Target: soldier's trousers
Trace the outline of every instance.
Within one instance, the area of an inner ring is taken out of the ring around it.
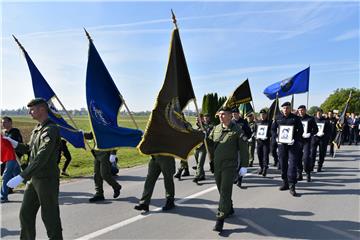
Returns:
[[[48,238],[56,240],[63,239],[62,234],[62,229],[60,217],[59,204],[58,200],[59,190],[59,178],[52,178],[34,179],[33,177],[31,181],[27,183],[23,198],[22,204],[20,210],[20,222],[21,226],[20,239],[24,239],[29,240],[35,239],[36,233],[36,216],[38,211],[41,205],[41,216],[45,226],[47,232]]]
[[[204,165],[206,158],[207,152],[205,147],[201,147],[195,150],[195,158],[197,163],[196,176],[194,177],[198,178],[205,177]]]
[[[270,149],[272,156],[274,160],[274,164],[276,164],[280,161],[279,160],[277,149],[278,151],[278,145],[275,139],[272,138],[270,144]]]
[[[358,142],[358,137],[359,131],[356,125],[354,128],[350,128],[349,140],[349,144],[352,144],[352,142],[355,142],[356,145]]]
[[[270,142],[267,140],[258,140],[257,143],[256,150],[257,148],[257,153],[259,161],[260,168],[263,169],[267,169],[269,164],[269,158],[270,146]]]
[[[106,151],[102,152],[98,151],[96,151],[95,156],[96,156],[94,162],[94,173],[95,191],[95,195],[102,196],[103,196],[104,193],[103,188],[103,180],[104,180],[114,189],[120,189],[121,187],[119,183],[115,180],[111,172],[111,162],[109,161],[110,153],[111,152]]]
[[[319,148],[319,157],[318,166],[322,167],[325,159],[326,151],[328,142],[328,138],[324,137],[321,138],[317,137],[313,137],[311,147],[311,153],[312,165],[312,169],[314,168],[316,160],[317,148],[318,146]]]
[[[170,160],[166,159],[159,159],[151,158],[148,165],[148,171],[144,186],[144,190],[141,198],[139,203],[149,205],[150,203],[152,194],[157,180],[161,172],[163,174],[165,189],[166,198],[174,198],[175,193],[175,189],[174,185],[173,176],[175,173],[175,159]]]
[[[311,139],[307,139],[309,140],[303,140],[305,141],[301,142],[302,149],[301,149],[299,154],[298,169],[298,173],[301,174],[305,169],[305,171],[308,175],[312,170],[311,150]]]
[[[300,147],[298,142],[296,142],[292,145],[282,144],[278,144],[279,155],[279,159],[281,168],[281,176],[283,180],[288,182],[292,184],[296,184],[297,182],[297,168],[299,157],[299,149]]]
[[[227,167],[219,169],[215,169],[214,176],[215,174],[215,179],[218,191],[219,191],[220,197],[218,210],[217,217],[219,219],[225,219],[229,214],[231,210],[232,204],[232,197],[233,181],[236,174],[236,168],[235,166],[233,167]]]
[[[188,163],[188,161],[186,160],[181,160],[180,163],[180,168],[183,169],[189,168]]]
[[[249,164],[252,165],[254,161],[255,144],[255,141],[251,141],[253,142],[248,142],[249,159]]]

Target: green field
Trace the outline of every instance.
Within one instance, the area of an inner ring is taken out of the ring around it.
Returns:
[[[72,160],[67,170],[71,177],[75,177],[88,176],[93,174],[93,157],[88,147],[87,150],[74,148],[71,144],[68,144],[69,150],[72,156]],[[117,152],[117,156],[119,160],[118,165],[122,168],[129,168],[134,166],[141,165],[147,163],[149,156],[141,155],[136,148],[120,148]],[[32,130],[37,123],[29,117],[23,117],[13,116],[13,127],[19,128],[24,138],[24,142],[28,142]],[[89,121],[88,117],[75,117],[74,120],[78,128],[86,131],[90,131]],[[121,116],[118,121],[118,125],[125,127],[135,128],[134,124],[129,116]],[[145,129],[149,116],[134,116],[135,120],[141,130]],[[193,117],[189,119],[191,123],[195,123],[195,118]],[[61,169],[64,162],[63,158],[60,163],[59,168]],[[93,146],[93,142],[89,142],[90,146]],[[65,118],[70,124],[72,123],[69,120]],[[68,178],[63,176],[62,176],[62,178]]]

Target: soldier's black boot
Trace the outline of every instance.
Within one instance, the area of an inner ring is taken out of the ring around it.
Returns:
[[[282,187],[281,185],[279,189],[280,191],[289,190],[289,185],[287,180],[283,180],[283,182]]]
[[[103,195],[96,195],[88,200],[90,201],[88,202],[93,202],[104,201],[105,199]]]
[[[309,173],[307,173],[307,182],[311,182],[311,174]]]
[[[222,232],[224,223],[224,220],[222,219],[218,219],[216,222],[215,227],[214,225],[213,231]]]
[[[214,164],[212,160],[209,164],[210,165],[210,169],[211,173],[214,173]]]
[[[114,188],[113,198],[115,198],[119,197],[120,193],[120,191],[122,187],[120,184],[119,187],[115,189]]]
[[[242,188],[242,181],[243,177],[241,176],[238,177],[237,186],[240,188]]]
[[[317,172],[322,172],[322,164],[319,164],[317,170]]]
[[[297,177],[297,181],[302,181],[303,179],[303,177],[302,173],[298,173]]]
[[[267,173],[267,167],[265,168],[264,169],[262,173],[263,177],[266,177]]]
[[[177,179],[181,180],[181,173],[182,173],[184,169],[181,168],[180,167],[174,176],[174,178],[179,178]]]
[[[165,206],[162,207],[162,209],[163,211],[167,211],[172,209],[175,208],[174,198],[167,198],[167,200]]]
[[[263,172],[263,168],[259,168],[257,172],[260,176]]]
[[[189,176],[190,176],[190,173],[188,168],[185,168],[183,173],[182,176],[182,177]]]
[[[295,184],[291,184],[290,187],[290,194],[295,197],[298,196],[298,195],[295,190]]]
[[[135,205],[134,209],[139,211],[143,211],[148,212],[149,210],[149,205],[142,203],[141,204]]]

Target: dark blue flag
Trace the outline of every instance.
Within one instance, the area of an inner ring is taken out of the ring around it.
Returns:
[[[90,121],[97,146],[97,149],[110,149],[118,147],[136,147],[140,141],[142,136],[142,131],[134,129],[119,127],[117,123],[117,118],[119,110],[123,103],[122,98],[114,82],[87,32],[89,40],[89,49],[86,79],[86,93],[87,103],[90,119]]]
[[[263,93],[271,100],[275,99],[277,92],[279,98],[294,94],[308,92],[309,86],[309,79],[310,67],[309,67],[304,70],[298,73],[292,77],[286,79],[275,83],[271,85],[266,88],[265,89]]]
[[[58,112],[53,103],[54,98],[55,99],[56,95],[40,72],[31,59],[26,51],[16,38],[14,37],[15,40],[24,53],[28,66],[31,75],[34,94],[36,98],[42,98],[46,100],[51,110],[49,113],[49,118],[58,125],[60,131],[60,135],[69,142],[76,148],[85,148],[83,133],[79,131],[67,123]]]

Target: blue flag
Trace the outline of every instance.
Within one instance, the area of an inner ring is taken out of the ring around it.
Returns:
[[[278,95],[279,98],[298,93],[303,93],[308,91],[309,85],[309,81],[310,67],[309,67],[304,70],[298,73],[292,77],[275,83],[271,85],[266,88],[265,89],[263,93],[271,100],[275,99],[278,92]]]
[[[89,110],[90,121],[97,146],[97,149],[110,149],[118,147],[136,147],[140,141],[142,136],[142,131],[134,129],[119,127],[117,123],[117,118],[119,110],[123,103],[121,95],[94,45],[88,34],[89,40],[89,49],[86,79],[86,93],[88,112]]]
[[[14,37],[15,40],[18,44],[22,50],[25,56],[31,76],[34,94],[36,98],[42,98],[46,100],[51,110],[49,113],[49,118],[59,126],[60,132],[61,137],[65,139],[72,144],[75,148],[85,148],[83,133],[74,128],[65,121],[59,113],[55,107],[52,100],[55,98],[55,94],[47,82],[33,62],[26,51],[16,38]]]

